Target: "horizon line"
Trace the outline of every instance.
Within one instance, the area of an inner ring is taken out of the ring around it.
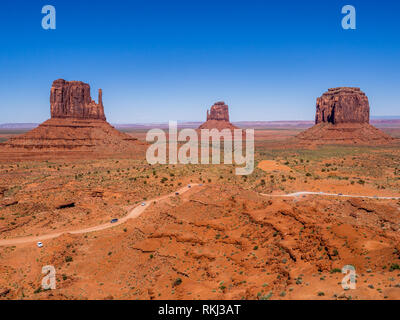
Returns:
[[[306,120],[249,120],[229,121],[232,123],[268,123],[291,122],[315,122],[315,120],[310,119]],[[170,121],[156,121],[152,122],[110,122],[110,124],[115,125],[125,126],[132,125],[145,125],[164,124],[168,124]],[[39,125],[43,122],[7,122],[3,123],[0,123],[0,127],[8,125]],[[398,116],[371,116],[371,121],[382,120],[400,120],[400,115]],[[172,120],[182,124],[189,123],[201,123],[206,122],[201,120]]]

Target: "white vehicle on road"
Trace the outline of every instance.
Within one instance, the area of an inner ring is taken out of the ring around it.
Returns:
[[[41,242],[37,242],[37,246],[40,248],[44,247],[43,246],[43,243]]]

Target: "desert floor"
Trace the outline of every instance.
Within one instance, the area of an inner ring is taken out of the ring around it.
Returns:
[[[400,196],[400,145],[372,147],[327,146],[301,149],[283,142],[301,131],[293,129],[256,130],[256,168],[250,176],[236,176],[233,165],[148,165],[143,155],[136,158],[116,155],[104,158],[82,157],[55,157],[45,161],[46,155],[34,161],[25,156],[0,159],[0,299],[394,299],[400,299],[400,200],[394,199]],[[56,269],[57,290],[41,290],[42,266],[53,265]],[[340,270],[346,265],[354,265],[357,276],[356,289],[343,290],[341,283],[344,276]],[[339,196],[307,195],[286,198],[277,196],[301,191],[354,195],[350,199]],[[36,239],[50,234],[61,235],[43,240],[44,248],[37,248]],[[95,229],[100,225],[107,225],[114,217],[123,222],[110,227]],[[18,132],[0,132],[0,141],[5,141]],[[145,140],[145,131],[130,131],[130,135]],[[392,136],[400,137],[400,129],[386,129]],[[33,241],[3,245],[27,237]],[[133,209],[137,214],[131,219],[124,219]],[[92,227],[91,232],[68,233]],[[390,199],[361,198],[357,196],[386,197]],[[147,206],[138,211],[143,201]]]

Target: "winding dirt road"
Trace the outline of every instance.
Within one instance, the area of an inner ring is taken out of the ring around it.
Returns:
[[[192,185],[184,187],[170,194],[165,195],[157,198],[146,201],[143,207],[141,204],[132,209],[127,215],[120,219],[115,223],[108,223],[82,229],[76,230],[70,230],[38,236],[32,236],[9,239],[0,240],[0,246],[12,246],[22,244],[47,240],[56,238],[64,234],[81,234],[94,232],[103,230],[115,227],[125,223],[126,222],[131,219],[134,219],[140,216],[151,204],[151,203],[161,201],[174,196],[177,191],[180,195],[190,190],[194,187],[198,186],[198,184],[192,184]]]
[[[198,186],[198,184],[192,184],[194,185],[184,187],[172,193],[147,201],[144,206],[139,205],[132,209],[127,215],[120,219],[115,223],[108,223],[77,230],[70,230],[39,236],[33,236],[0,240],[0,246],[12,246],[22,244],[47,240],[56,238],[64,234],[81,234],[95,232],[115,227],[125,223],[129,220],[139,217],[152,203],[164,200],[170,197],[175,196],[176,192],[182,194],[190,190],[194,187]],[[400,200],[400,197],[387,197],[369,196],[353,195],[335,194],[320,192],[312,192],[302,191],[294,193],[282,195],[272,195],[259,193],[260,195],[270,197],[298,197],[307,195],[330,196],[338,197],[357,198],[379,199],[384,200]]]
[[[298,192],[284,195],[277,195],[261,194],[263,193],[259,194],[263,196],[276,197],[299,197],[305,195],[310,195],[329,196],[339,197],[356,198],[379,199],[384,200],[400,200],[400,197],[386,197],[370,196],[352,195],[338,194],[319,192],[314,192],[300,191],[302,192]]]

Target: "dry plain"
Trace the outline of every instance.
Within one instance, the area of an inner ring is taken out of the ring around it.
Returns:
[[[399,145],[383,146],[329,146],[302,148],[285,144],[286,139],[295,136],[301,129],[256,129],[256,170],[249,176],[236,176],[232,165],[148,165],[143,154],[110,156],[99,158],[88,155],[70,158],[42,155],[37,160],[17,159],[0,159],[0,241],[58,233],[59,237],[43,241],[44,247],[38,249],[35,242],[0,247],[0,299],[400,299],[400,200],[361,199],[355,196],[400,197],[400,162]],[[138,217],[111,228],[90,233],[72,234],[67,232],[109,223],[112,218],[121,219],[146,200],[148,206]],[[46,265],[54,265],[56,269],[57,289],[48,291],[41,290],[41,268]],[[344,265],[354,265],[357,272],[357,290],[343,290],[340,283],[344,275],[339,272]],[[290,198],[271,197],[301,191],[355,195],[354,199],[337,196],[307,195]],[[133,130],[128,133],[142,141],[145,137],[145,130]],[[173,192],[189,184],[200,184],[179,195]],[[393,136],[399,136],[399,128],[385,128]],[[173,193],[169,198],[154,202],[149,200]],[[1,139],[8,139],[13,133],[5,132]]]

